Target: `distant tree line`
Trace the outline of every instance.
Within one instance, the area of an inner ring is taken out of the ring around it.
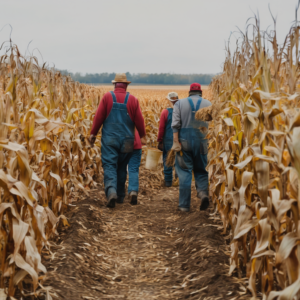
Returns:
[[[127,72],[126,75],[128,80],[136,84],[157,84],[174,85],[189,84],[195,82],[205,85],[211,84],[210,83],[215,74],[171,74],[167,73],[153,74],[148,74],[144,73],[134,74]],[[66,70],[59,70],[64,75],[70,75],[73,80],[81,83],[94,84],[103,84],[110,83],[115,77],[115,73],[104,73],[92,74],[88,73],[84,75],[80,73],[71,73]]]

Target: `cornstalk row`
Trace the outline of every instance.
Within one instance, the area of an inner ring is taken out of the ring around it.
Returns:
[[[231,240],[230,273],[236,273],[241,277],[248,276],[248,288],[255,299],[261,293],[264,299],[299,299],[300,279],[300,200],[299,188],[300,168],[300,127],[299,98],[300,94],[299,75],[299,33],[300,27],[296,25],[292,27],[281,48],[278,47],[276,31],[262,34],[257,20],[253,27],[253,36],[251,40],[246,32],[243,36],[243,41],[232,55],[228,47],[223,72],[211,84],[216,100],[222,103],[222,109],[218,118],[212,121],[208,134],[209,142],[209,162],[210,194],[216,209],[221,215],[225,234],[229,232]]]

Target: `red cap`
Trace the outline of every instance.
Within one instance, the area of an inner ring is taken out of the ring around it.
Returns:
[[[190,86],[190,91],[203,91],[201,89],[201,85],[198,83],[192,83]]]

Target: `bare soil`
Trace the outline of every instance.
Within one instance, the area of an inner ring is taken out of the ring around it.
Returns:
[[[200,212],[195,190],[193,189],[192,205],[190,213],[181,212],[177,210],[179,192],[178,187],[144,190],[139,196],[139,203],[136,207],[129,204],[129,199],[125,199],[125,204],[117,204],[115,209],[106,208],[104,191],[100,186],[99,189],[90,191],[89,197],[84,196],[66,215],[70,223],[70,227],[60,227],[58,236],[51,247],[52,254],[48,252],[44,252],[43,259],[48,271],[44,286],[50,286],[55,299],[212,299],[245,299],[250,297],[242,283],[238,278],[228,276],[228,246],[225,238],[221,234],[220,220],[218,216],[214,215],[212,207],[204,212]]]

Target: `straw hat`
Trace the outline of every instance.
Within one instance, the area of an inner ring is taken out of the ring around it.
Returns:
[[[175,92],[172,92],[168,93],[167,99],[172,102],[178,101],[178,96],[179,95]],[[170,99],[172,98],[177,98],[177,99]]]
[[[115,79],[111,81],[113,82],[111,83],[125,83],[129,84],[132,82],[128,81],[127,82],[127,78],[125,73],[118,73],[115,75]]]

